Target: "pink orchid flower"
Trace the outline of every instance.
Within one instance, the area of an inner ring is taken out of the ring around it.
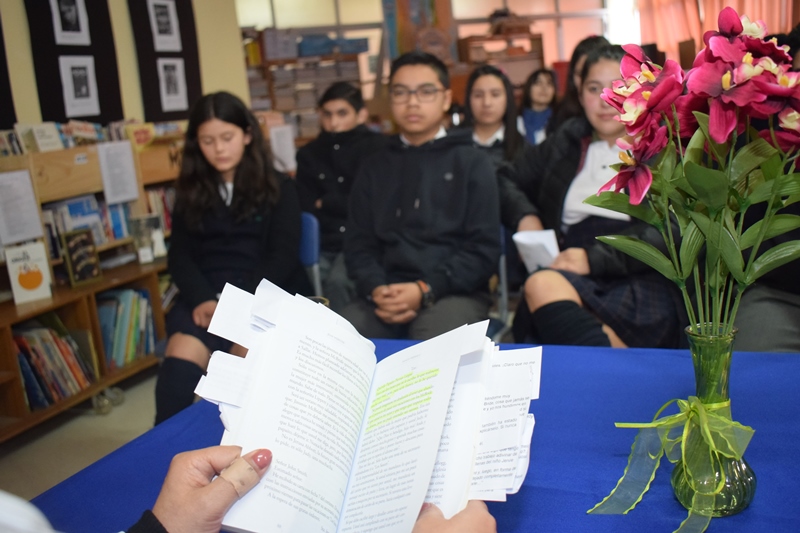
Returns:
[[[648,131],[637,137],[625,136],[617,142],[618,146],[624,150],[619,155],[623,164],[617,175],[599,189],[598,194],[610,190],[618,191],[628,188],[631,205],[640,205],[652,184],[653,176],[647,162],[658,154],[668,143],[666,126],[661,126]]]

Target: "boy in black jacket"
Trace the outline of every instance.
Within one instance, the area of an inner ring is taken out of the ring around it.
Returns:
[[[315,215],[319,221],[321,242],[320,271],[324,296],[328,298],[331,308],[338,312],[355,297],[355,285],[348,277],[343,254],[343,240],[346,229],[349,192],[363,158],[385,146],[385,137],[368,129],[364,124],[368,115],[360,89],[345,82],[337,82],[327,89],[320,99],[319,104],[322,131],[318,137],[298,150],[296,181],[302,210]]]
[[[359,298],[343,310],[342,314],[366,337],[427,339],[459,326],[487,318],[490,303],[488,280],[496,269],[500,251],[498,184],[489,157],[472,147],[471,132],[445,132],[441,122],[452,100],[447,71],[442,61],[427,53],[410,52],[393,61],[390,78],[390,99],[392,112],[401,135],[392,137],[384,149],[366,159],[351,192],[348,230],[345,236],[345,256],[348,272],[355,281]]]

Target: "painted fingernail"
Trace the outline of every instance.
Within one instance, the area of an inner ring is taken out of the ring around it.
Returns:
[[[253,460],[258,468],[261,470],[265,469],[271,463],[272,459],[272,451],[265,449],[260,450],[254,455]]]

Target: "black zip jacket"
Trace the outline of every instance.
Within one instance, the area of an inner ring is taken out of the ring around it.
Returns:
[[[351,191],[349,224],[345,239],[345,255],[348,272],[356,282],[359,295],[368,298],[374,288],[383,284],[423,280],[430,284],[437,298],[451,294],[468,294],[487,289],[488,280],[496,270],[500,251],[500,227],[497,185],[491,162],[485,154],[473,147],[470,132],[451,132],[446,136],[417,147],[404,144],[398,136],[391,137],[386,147],[366,160]]]
[[[300,203],[302,210],[314,214],[320,222],[321,249],[328,252],[340,252],[343,247],[344,234],[346,229],[348,202],[349,194],[361,163],[365,158],[383,147],[386,142],[386,137],[372,131],[362,125],[346,132],[334,133],[323,132],[315,139],[299,149],[297,153],[297,171],[296,178]],[[314,203],[319,199],[323,200],[321,208],[317,209]]]

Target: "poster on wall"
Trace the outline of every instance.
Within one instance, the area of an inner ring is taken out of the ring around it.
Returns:
[[[160,58],[157,61],[162,109],[163,112],[174,111],[183,111],[188,109],[188,104],[187,89],[184,65],[184,60],[180,58]]]
[[[85,0],[50,0],[55,40],[57,45],[86,46],[91,45],[88,17],[85,4]]]
[[[182,52],[181,36],[176,8],[174,0],[148,0],[148,9],[154,44],[154,48],[156,52]]]
[[[65,110],[68,118],[100,115],[100,110],[94,60],[94,56],[59,56],[59,62]]]

